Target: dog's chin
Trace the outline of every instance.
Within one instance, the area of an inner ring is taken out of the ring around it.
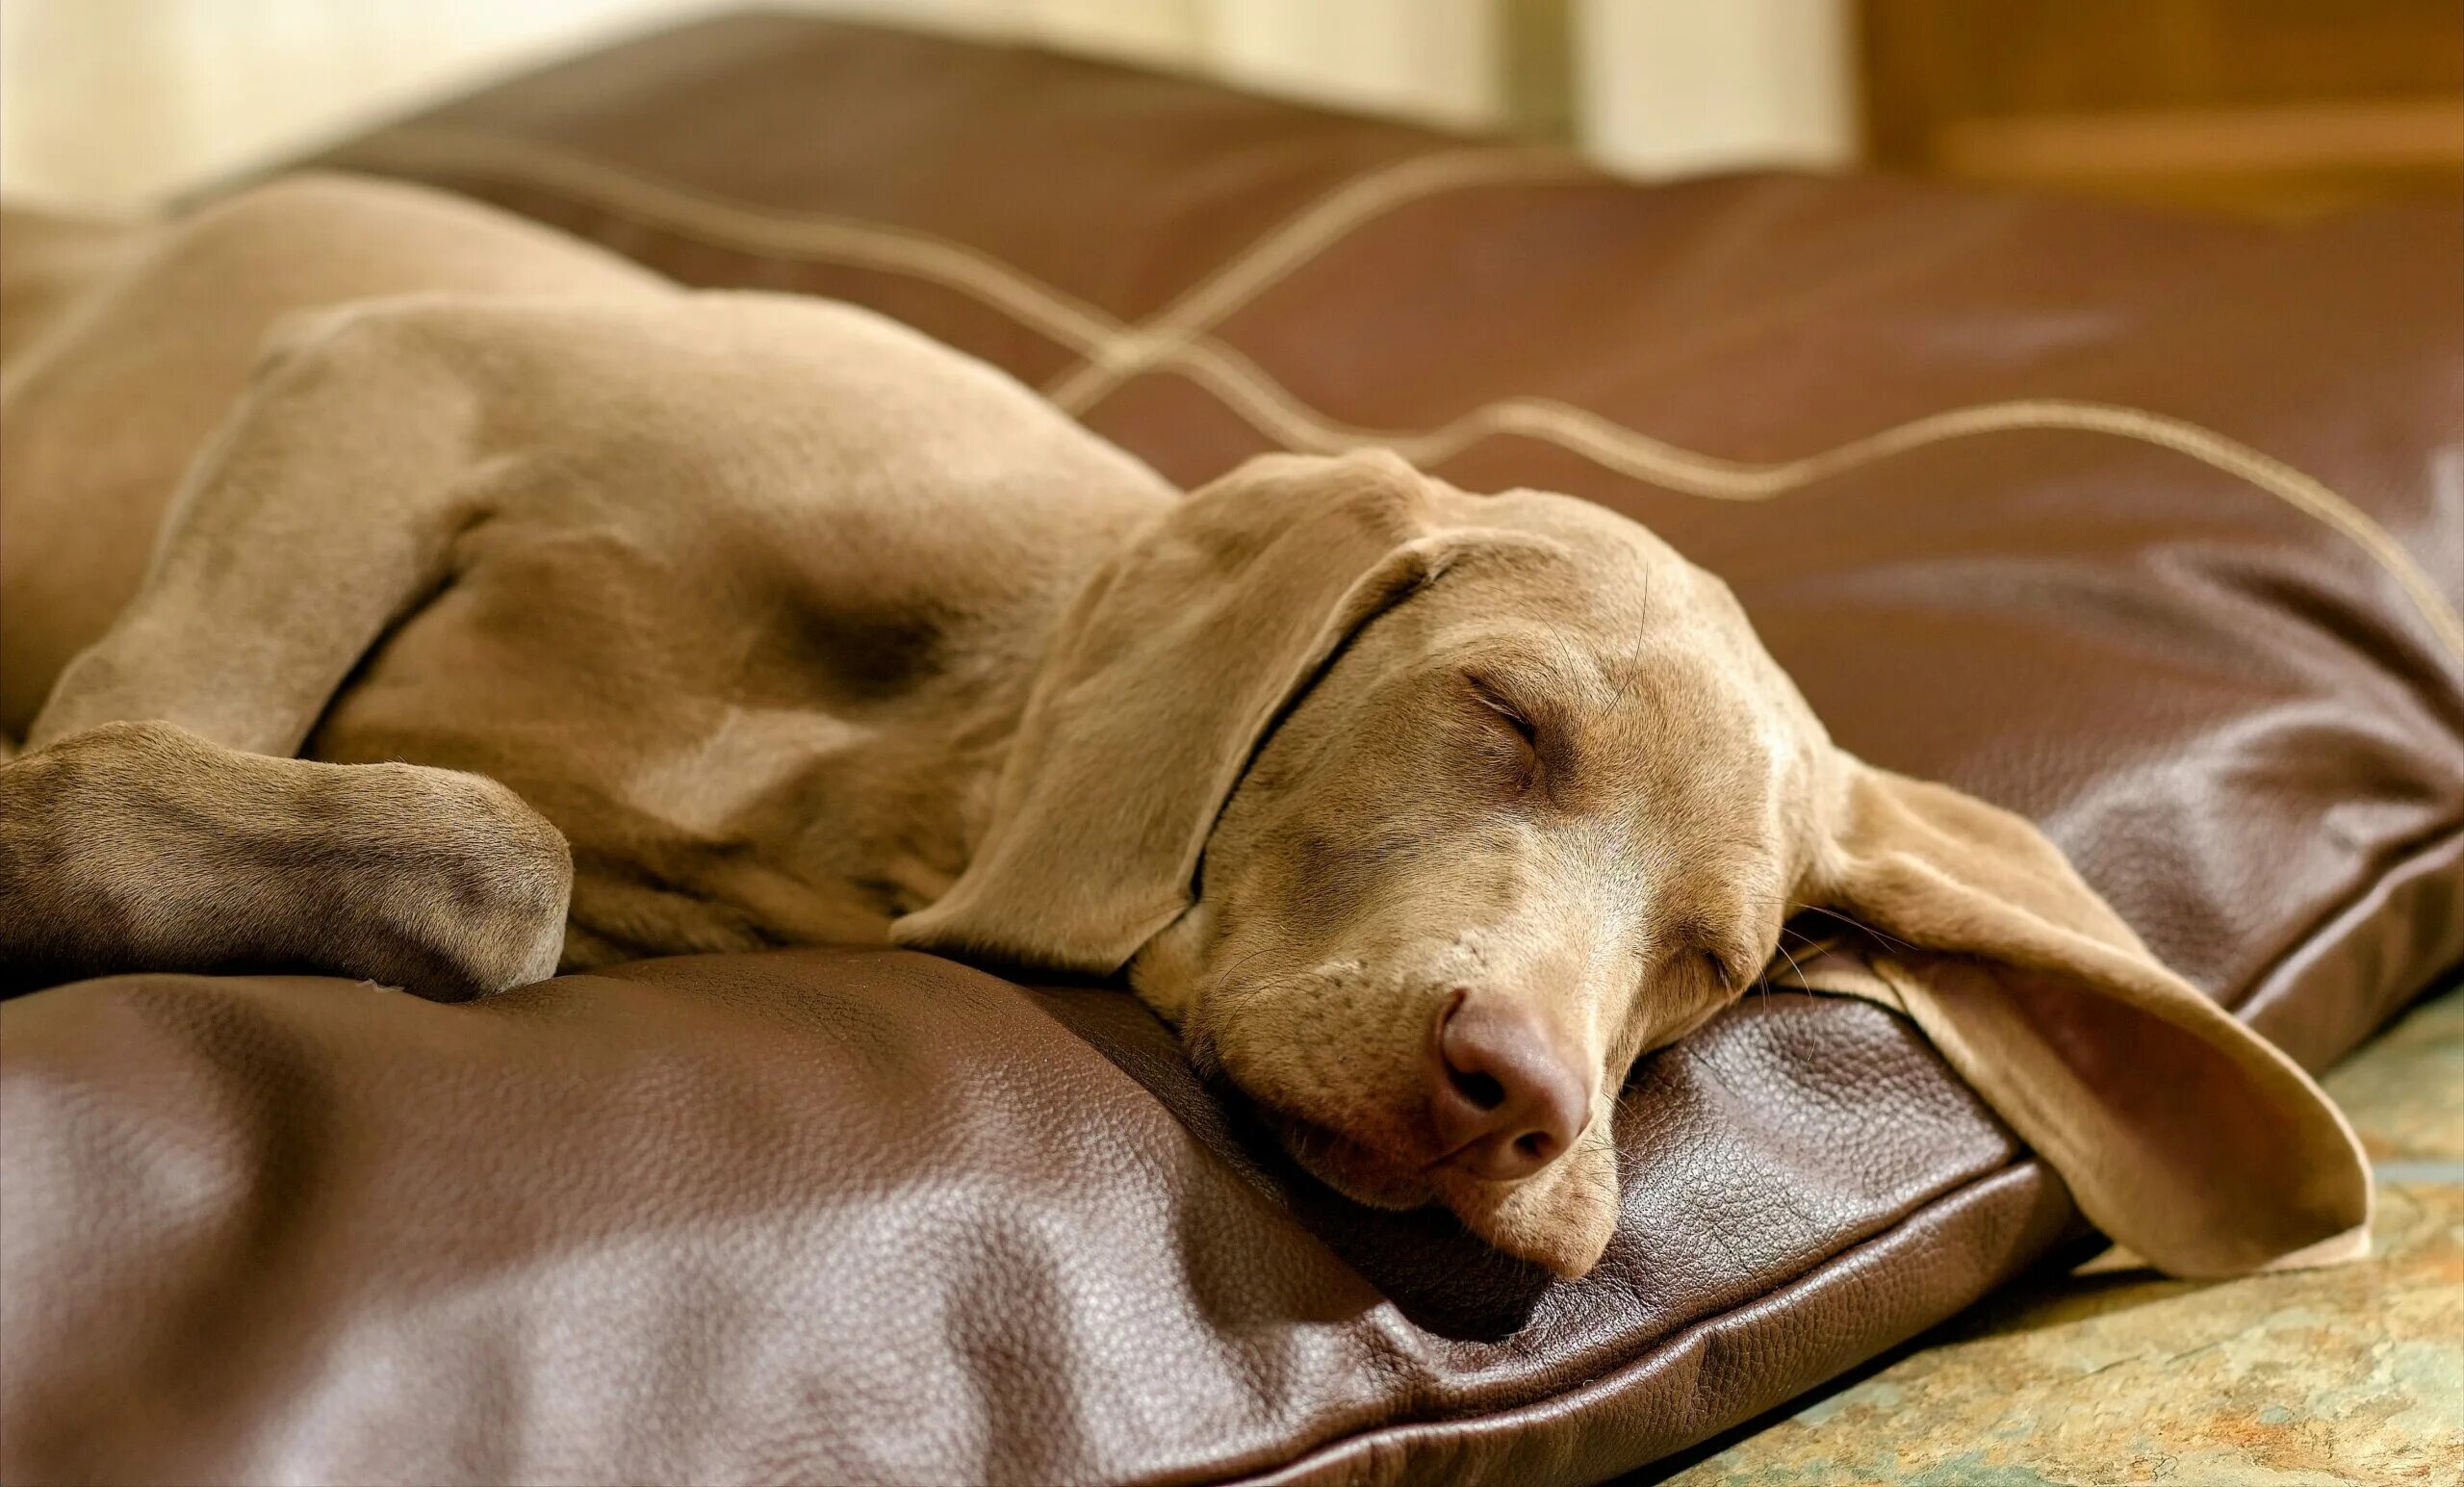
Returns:
[[[1613,1236],[1621,1206],[1613,1150],[1604,1141],[1586,1141],[1533,1176],[1515,1183],[1493,1183],[1444,1169],[1435,1175],[1435,1196],[1474,1232],[1505,1253],[1538,1264],[1564,1279],[1576,1279],[1589,1272],[1600,1261]]]
[[[1454,1214],[1473,1234],[1508,1255],[1537,1264],[1565,1279],[1580,1277],[1597,1265],[1613,1233],[1619,1210],[1614,1156],[1603,1142],[1587,1142],[1532,1177],[1512,1183],[1488,1182],[1446,1169],[1403,1166],[1334,1131],[1257,1103],[1282,1146],[1308,1173],[1348,1199],[1375,1208],[1401,1212],[1438,1202]]]

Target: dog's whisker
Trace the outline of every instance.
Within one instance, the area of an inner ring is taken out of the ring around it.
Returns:
[[[1795,959],[1784,943],[1774,945],[1778,953],[1786,961],[1802,986],[1805,982],[1805,973],[1802,966]],[[1768,976],[1759,979],[1758,984],[1767,997],[1769,993]]]
[[[1807,906],[1809,911],[1824,915],[1883,942],[1912,953],[1923,953],[1921,947],[1866,924],[1842,911],[1820,905]]]

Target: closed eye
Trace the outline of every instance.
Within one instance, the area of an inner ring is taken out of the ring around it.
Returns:
[[[1513,734],[1511,761],[1505,760],[1512,794],[1519,799],[1527,795],[1541,779],[1542,763],[1537,729],[1525,712],[1513,705],[1477,675],[1466,677],[1473,697],[1494,718]]]
[[[1536,728],[1528,719],[1509,706],[1492,704],[1494,709],[1516,732],[1527,747],[1536,752],[1538,745]]]
[[[1703,956],[1705,966],[1715,987],[1723,993],[1732,992],[1739,987],[1741,981],[1727,959],[1716,952],[1706,952]]]
[[[1538,744],[1536,729],[1527,716],[1481,679],[1476,676],[1468,679],[1474,694],[1478,701],[1511,727],[1527,747],[1536,751]]]

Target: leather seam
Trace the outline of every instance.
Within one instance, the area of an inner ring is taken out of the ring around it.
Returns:
[[[1527,1415],[1554,1415],[1603,1393],[1614,1394],[1625,1378],[1751,1310],[1769,1307],[1781,1295],[1849,1261],[1861,1251],[1885,1243],[1935,1212],[1956,1204],[1964,1196],[2033,1167],[2062,1192],[2065,1203],[2071,1203],[2066,1190],[2040,1155],[2022,1146],[2012,1160],[1942,1191],[1904,1211],[1897,1218],[1846,1244],[1738,1304],[1689,1322],[1574,1387],[1502,1408],[1433,1418],[1388,1421],[1322,1442],[1269,1467],[1244,1470],[1235,1481],[1257,1481],[1272,1475],[1300,1476],[1338,1465],[1346,1454],[1375,1453],[1381,1441],[1408,1432],[1443,1429],[1462,1423],[1513,1426]]]
[[[2400,849],[2400,854],[2385,866],[2368,874],[2361,883],[2312,916],[2301,933],[2248,979],[2241,996],[2231,1004],[2219,1003],[2239,1019],[2247,1022],[2245,1012],[2258,993],[2288,962],[2319,947],[2325,931],[2348,915],[2372,893],[2415,865],[2436,857],[2443,849],[2464,837],[2464,820],[2442,822],[2421,833]],[[2448,967],[2433,967],[2423,984],[2404,990],[2406,1002],[2435,983]]]

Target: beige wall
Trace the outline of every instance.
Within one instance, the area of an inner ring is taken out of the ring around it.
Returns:
[[[1851,14],[1845,0],[1577,0],[1573,38],[1579,127],[1584,146],[1605,166],[1638,175],[1661,175],[1761,164],[1842,167],[1855,159],[1857,128]]]
[[[66,203],[103,205],[144,200],[301,147],[569,49],[729,7],[729,0],[0,0],[0,190]],[[1244,87],[1476,129],[1506,119],[1504,0],[783,0],[791,7],[1020,39],[1209,73]],[[1850,136],[1843,0],[1568,0],[1580,143],[1613,167],[1655,173],[1768,160],[1844,160]]]
[[[683,13],[716,8],[716,0],[0,0],[0,190],[75,204],[109,204],[144,198],[282,154],[578,44]]]

